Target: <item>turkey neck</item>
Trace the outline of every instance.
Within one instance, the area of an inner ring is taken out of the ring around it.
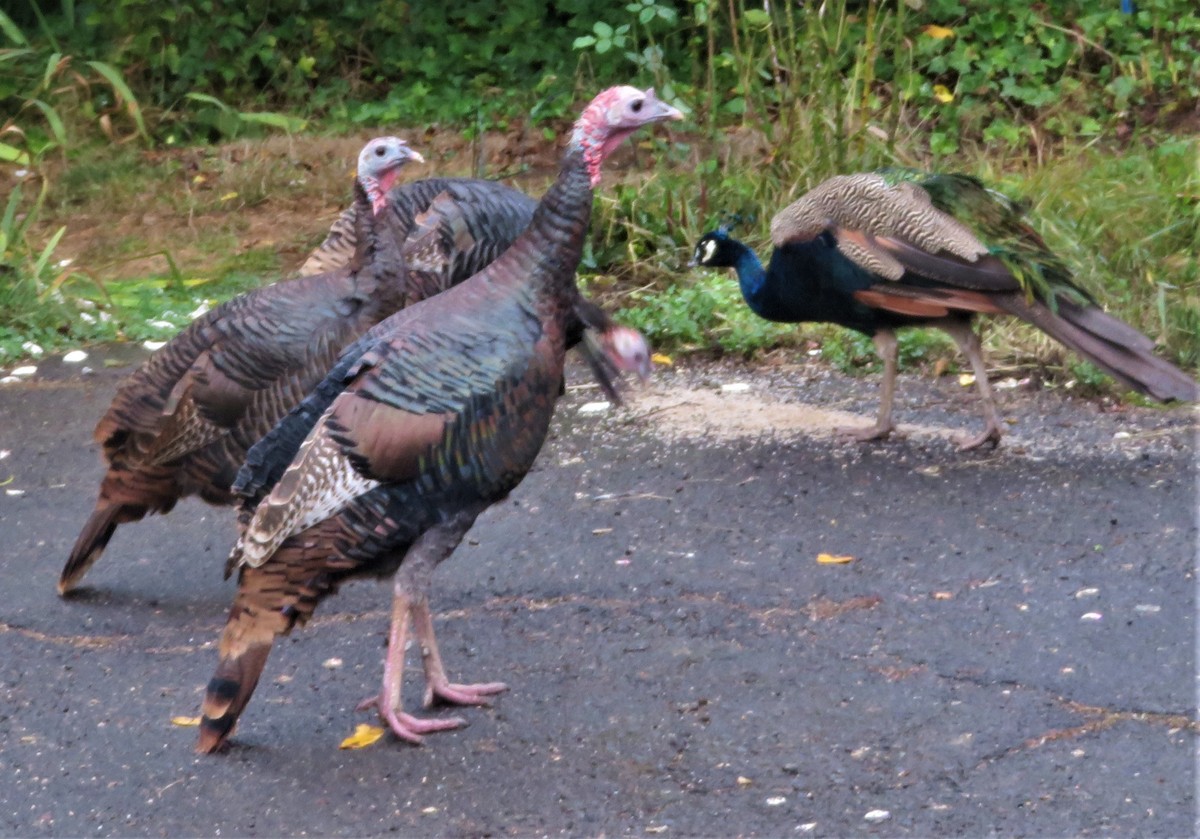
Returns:
[[[592,210],[593,192],[582,149],[574,145],[564,157],[559,175],[539,202],[528,227],[493,265],[490,272],[499,285],[519,286],[532,295],[535,310],[544,324],[556,326],[551,330],[561,342],[567,313],[572,310],[579,293],[575,283],[575,273],[582,256],[583,242]]]
[[[382,314],[389,314],[404,307],[406,295],[407,273],[394,230],[382,217],[387,208],[386,203],[376,215],[369,191],[361,183],[355,182],[355,224],[356,248],[349,267],[355,278],[359,295],[369,300],[371,308]]]

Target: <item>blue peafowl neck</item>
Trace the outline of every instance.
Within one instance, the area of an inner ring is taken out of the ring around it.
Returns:
[[[763,264],[753,249],[743,243],[729,238],[728,245],[736,254],[733,263],[743,297],[752,310],[761,315],[760,309],[763,303],[768,283],[768,276]]]

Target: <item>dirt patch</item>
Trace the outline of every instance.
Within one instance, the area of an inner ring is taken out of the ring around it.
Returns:
[[[743,437],[777,436],[782,437],[802,436],[823,437],[836,436],[838,429],[869,427],[874,417],[800,402],[785,401],[753,385],[742,382],[732,382],[715,389],[685,385],[657,385],[634,394],[628,399],[626,410],[655,435],[674,440],[703,436],[721,440]],[[950,428],[922,425],[903,425],[900,430],[905,435],[951,437],[954,432]]]

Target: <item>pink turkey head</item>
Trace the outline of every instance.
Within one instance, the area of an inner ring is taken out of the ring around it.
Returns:
[[[623,372],[632,372],[637,374],[641,381],[647,381],[651,372],[651,356],[649,346],[644,336],[637,330],[629,327],[614,325],[603,333],[600,343],[606,355],[616,368]]]
[[[407,143],[400,138],[390,136],[373,139],[366,144],[360,153],[358,160],[357,174],[359,181],[371,202],[374,214],[378,214],[386,202],[386,195],[398,176],[400,168],[409,161],[424,162],[424,158],[420,154],[408,147]]]
[[[603,91],[592,100],[575,124],[571,143],[583,149],[592,188],[600,181],[600,166],[613,149],[639,127],[667,120],[682,120],[682,112],[658,99],[652,87],[645,91],[629,86],[618,86]]]

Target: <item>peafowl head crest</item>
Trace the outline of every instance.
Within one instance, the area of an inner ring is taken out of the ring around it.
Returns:
[[[750,224],[755,220],[755,216],[736,213],[722,212],[718,227],[703,236],[697,241],[689,267],[705,266],[712,267],[730,267],[734,265],[740,252],[738,245],[731,235],[733,230],[740,224]]]
[[[409,147],[405,141],[396,137],[388,136],[373,139],[366,144],[358,156],[357,178],[372,204],[373,213],[378,214],[386,202],[386,194],[395,182],[401,168],[410,161],[424,162],[424,158],[417,152]]]
[[[680,111],[658,99],[652,87],[644,91],[630,86],[618,86],[603,91],[592,100],[575,124],[571,142],[572,146],[582,148],[592,188],[600,182],[600,166],[607,157],[624,139],[641,126],[669,120],[680,120],[684,117]]]

